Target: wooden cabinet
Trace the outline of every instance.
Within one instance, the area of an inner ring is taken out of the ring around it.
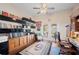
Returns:
[[[75,31],[74,32],[76,31],[79,32],[79,16],[75,16],[77,17],[73,17],[71,20],[71,31]]]
[[[20,51],[27,47],[28,46],[34,43],[35,42],[34,35],[30,35],[28,36],[24,36],[15,38],[9,39],[9,54],[15,54]]]

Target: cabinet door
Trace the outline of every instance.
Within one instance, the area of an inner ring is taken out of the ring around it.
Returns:
[[[28,41],[28,46],[30,43],[30,35],[27,37]]]
[[[34,43],[36,39],[35,40],[35,35],[32,35],[32,39]]]
[[[31,35],[31,43],[35,42],[34,41],[33,35]]]
[[[14,38],[15,47],[17,48],[21,45],[20,44],[19,38]]]
[[[28,46],[28,36],[26,36],[26,43]]]
[[[32,35],[30,35],[29,42],[30,46],[32,43]]]
[[[26,44],[26,36],[22,37],[24,38],[24,44]]]
[[[30,35],[30,40],[29,38],[30,45],[32,42],[32,37],[31,36],[33,35]]]
[[[33,36],[33,42],[35,42],[35,39],[36,41],[34,34]]]
[[[24,44],[24,38],[22,37],[20,37],[20,46],[23,46]]]
[[[75,30],[79,32],[79,20],[79,16],[77,16],[78,19],[76,19],[75,26]]]
[[[10,51],[14,50],[15,46],[14,43],[14,39],[9,39],[9,51]]]

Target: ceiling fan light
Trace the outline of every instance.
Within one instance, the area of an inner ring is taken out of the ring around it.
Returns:
[[[43,3],[42,6],[43,8],[47,8],[47,4],[45,3]]]
[[[47,11],[45,10],[41,10],[42,15],[43,14],[46,14]]]

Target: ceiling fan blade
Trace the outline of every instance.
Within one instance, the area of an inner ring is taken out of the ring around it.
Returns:
[[[39,12],[36,13],[39,14],[40,14],[40,10]]]
[[[47,8],[50,9],[54,10],[56,8],[53,7],[51,8]]]
[[[41,8],[35,7],[32,8],[35,9],[39,9]]]

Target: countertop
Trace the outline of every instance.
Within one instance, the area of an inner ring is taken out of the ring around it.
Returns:
[[[8,36],[0,36],[0,43],[7,41],[8,41]]]
[[[77,39],[69,38],[69,40],[72,44],[78,48],[79,48],[79,41],[75,40]]]

